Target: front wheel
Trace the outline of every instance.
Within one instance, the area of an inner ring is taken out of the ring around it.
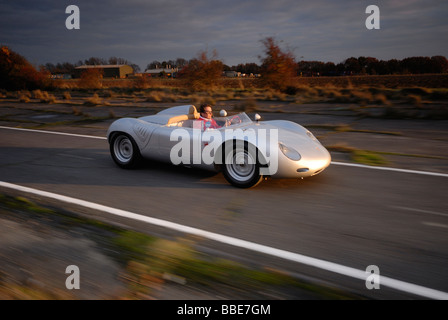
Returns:
[[[137,167],[141,161],[141,157],[139,149],[133,138],[126,134],[122,133],[117,133],[112,137],[110,145],[110,149],[111,155],[115,163],[122,168],[129,169]]]
[[[257,154],[255,148],[249,149],[247,142],[240,146],[235,141],[231,150],[224,153],[223,174],[227,181],[236,187],[245,188],[253,187],[262,181],[263,177],[260,173],[260,166],[257,160]]]

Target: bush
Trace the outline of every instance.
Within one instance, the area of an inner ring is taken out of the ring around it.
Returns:
[[[67,91],[66,90],[63,94],[63,99],[66,100],[70,100],[72,99],[71,94]]]
[[[100,98],[97,93],[94,93],[94,95],[92,97],[88,98],[87,99],[84,103],[84,105],[90,106],[94,106],[103,104],[103,100],[101,99]]]
[[[40,102],[45,103],[55,103],[56,101],[56,99],[54,95],[49,93],[45,91],[42,92],[42,91],[38,89],[39,90],[35,90],[32,92],[34,98],[40,100]]]
[[[140,77],[136,77],[133,81],[133,87],[137,89],[146,89],[150,87],[150,81],[146,76],[142,76]]]
[[[87,69],[81,73],[80,79],[78,81],[78,86],[79,88],[88,89],[100,89],[102,86],[102,82],[103,74],[101,70],[92,68],[93,69]]]

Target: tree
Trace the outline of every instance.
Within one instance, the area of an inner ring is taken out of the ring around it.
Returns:
[[[145,70],[156,69],[162,68],[161,67],[161,63],[159,61],[155,60],[154,61],[148,64]]]
[[[223,69],[223,63],[219,60],[217,60],[217,54],[215,50],[213,53],[212,58],[209,58],[207,51],[202,51],[198,53],[197,58],[190,60],[187,66],[186,66],[179,72],[178,77],[182,79],[186,80],[187,86],[194,91],[201,90],[213,87],[217,85],[222,75]]]
[[[85,60],[84,63],[86,65],[104,65],[108,64],[108,61],[104,60],[106,59],[96,57],[92,57],[90,58]]]
[[[182,68],[188,64],[188,61],[185,59],[181,58],[177,58],[175,62],[175,66],[178,68]]]
[[[448,60],[443,56],[434,56],[432,57],[431,58],[432,68],[431,72],[436,73],[447,73],[448,71]]]
[[[262,40],[264,47],[265,57],[261,57],[261,70],[262,82],[265,86],[284,91],[290,86],[294,86],[294,79],[297,75],[297,65],[294,57],[291,51],[282,51],[277,42],[274,38],[270,37]]]
[[[108,61],[108,64],[113,65],[131,65],[132,63],[127,60],[123,58],[115,57],[110,57]]]
[[[38,71],[22,56],[5,46],[0,46],[0,88],[8,90],[27,90],[42,89],[52,84],[47,71],[42,70]]]
[[[130,64],[130,65],[133,69],[135,73],[137,73],[141,71],[140,66],[136,64],[132,64],[134,63]]]
[[[347,74],[358,74],[360,73],[362,69],[357,58],[352,57],[347,59],[344,62],[344,68]]]
[[[230,68],[231,71],[235,71],[240,72],[244,74],[259,74],[261,69],[256,63],[247,63],[243,64],[239,64]]]
[[[75,65],[71,63],[67,62],[62,62],[64,63],[58,63],[55,65],[52,63],[46,63],[46,64],[42,66],[46,71],[52,74],[73,74],[75,69]]]

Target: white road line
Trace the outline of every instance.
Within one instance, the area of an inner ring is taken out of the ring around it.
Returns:
[[[60,153],[56,155],[58,155],[59,156],[72,158],[76,159],[87,160],[91,161],[95,160],[94,158],[84,157],[75,155]]]
[[[424,175],[428,175],[442,177],[448,177],[448,174],[442,173],[423,171],[415,170],[403,169],[387,167],[373,166],[364,165],[351,163],[337,162],[332,161],[331,164],[345,166],[356,167],[370,169],[374,170],[391,171],[399,172],[403,173],[407,173]]]
[[[444,228],[448,229],[448,225],[444,224],[437,223],[431,222],[422,222],[422,224],[427,226],[434,227]]]
[[[403,169],[387,167],[372,166],[350,163],[338,162],[332,161],[331,164],[336,165],[345,166],[356,167],[375,170],[390,171],[415,174],[443,177],[447,178],[448,174],[424,171]],[[40,130],[19,128],[0,126],[0,129],[6,129],[23,131],[44,133],[69,136],[86,138],[106,140],[108,139],[105,137],[95,136],[75,134],[59,132]]]
[[[397,209],[408,211],[412,211],[414,212],[430,214],[435,215],[441,216],[448,217],[448,214],[444,213],[437,212],[428,210],[424,210],[415,208],[404,207],[400,206],[392,206],[392,208]]]
[[[42,130],[30,129],[20,128],[10,127],[0,126],[0,129],[5,129],[21,131],[30,132],[43,133],[59,135],[68,136],[78,137],[85,138],[98,139],[105,140],[108,138],[104,137],[94,136],[88,135],[84,135],[68,133],[51,131]]]
[[[173,230],[198,236],[226,244],[247,249],[265,254],[296,262],[343,275],[365,281],[370,274],[365,271],[326,261],[283,250],[215,233],[183,225],[122,210],[74,198],[53,193],[0,181],[0,187],[12,189],[23,192],[45,197],[95,210],[101,211],[106,213],[143,222]],[[390,278],[381,275],[381,285],[392,288],[397,290],[432,299],[448,300],[448,293]]]

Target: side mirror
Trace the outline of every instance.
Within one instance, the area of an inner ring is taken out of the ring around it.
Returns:
[[[227,114],[226,110],[222,109],[220,112],[220,116],[222,117],[226,117],[227,115]]]
[[[261,118],[261,117],[258,113],[256,114],[255,114],[254,118],[256,119],[254,120],[258,122]]]

